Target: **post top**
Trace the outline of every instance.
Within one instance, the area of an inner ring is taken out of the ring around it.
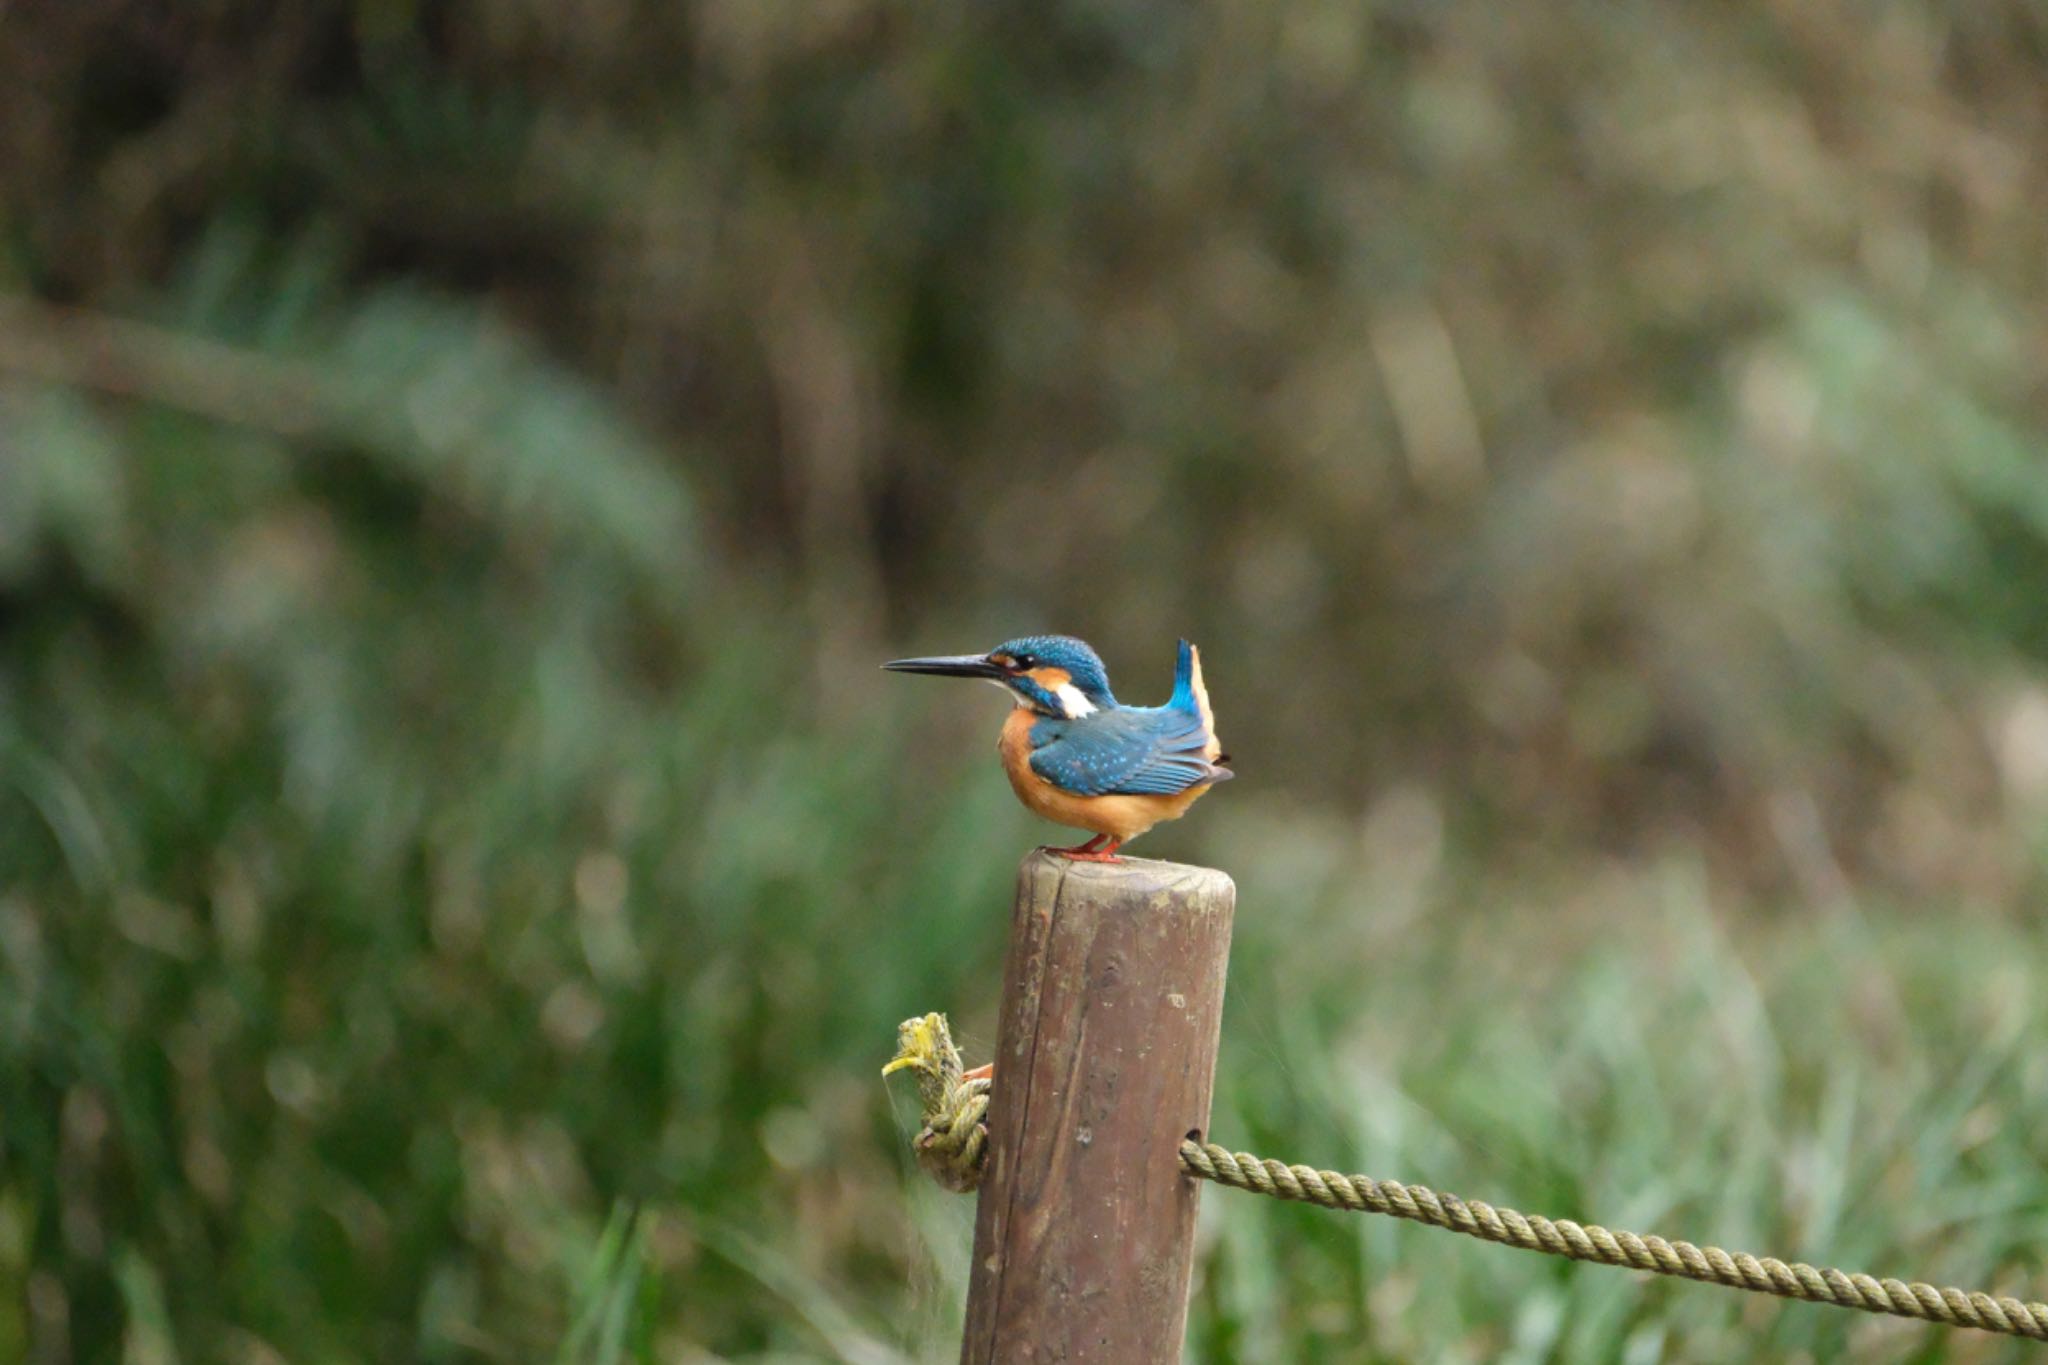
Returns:
[[[1058,874],[1069,884],[1078,884],[1097,891],[1123,890],[1141,893],[1169,889],[1198,896],[1225,896],[1235,900],[1234,880],[1217,868],[1121,855],[1115,863],[1070,859],[1043,845],[1025,856],[1019,872],[1023,876]]]

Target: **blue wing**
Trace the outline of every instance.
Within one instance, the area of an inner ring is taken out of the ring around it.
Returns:
[[[1200,716],[1175,705],[1157,708],[1118,708],[1071,720],[1049,718],[1036,723],[1029,734],[1033,748],[1029,761],[1034,772],[1060,789],[1076,795],[1174,795],[1200,783],[1226,780],[1233,773],[1210,762],[1202,752],[1210,737]]]

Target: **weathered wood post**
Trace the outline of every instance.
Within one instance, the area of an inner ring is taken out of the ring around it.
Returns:
[[[1207,1131],[1235,897],[1234,883],[1220,871],[1137,858],[1108,864],[1071,861],[1039,849],[1020,868],[1003,990],[990,1115],[990,1157],[980,1192],[962,1365],[1047,1361],[1175,1365],[1181,1359],[1198,1185],[1181,1173],[1176,1146],[1191,1130]]]

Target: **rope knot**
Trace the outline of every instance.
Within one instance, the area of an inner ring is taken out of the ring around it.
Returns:
[[[911,1145],[921,1167],[942,1186],[953,1192],[972,1192],[980,1185],[988,1147],[986,1118],[991,1083],[987,1078],[965,1079],[963,1063],[944,1014],[932,1013],[905,1020],[898,1028],[898,1053],[881,1071],[885,1077],[901,1069],[917,1073],[923,1126]]]

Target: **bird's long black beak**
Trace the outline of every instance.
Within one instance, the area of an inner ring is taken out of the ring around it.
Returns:
[[[983,655],[961,655],[914,658],[892,661],[881,665],[885,670],[912,673],[971,678],[1000,679],[1007,677],[1007,671]]]

